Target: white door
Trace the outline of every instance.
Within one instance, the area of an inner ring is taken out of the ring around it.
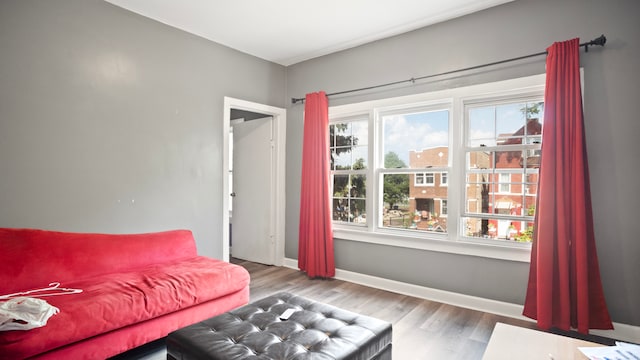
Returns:
[[[273,117],[247,121],[233,125],[233,188],[231,219],[231,255],[236,258],[271,265],[275,263],[275,246],[272,225],[272,208],[273,158],[272,135]]]

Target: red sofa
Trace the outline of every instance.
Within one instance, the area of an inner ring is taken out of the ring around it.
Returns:
[[[23,331],[0,331],[0,359],[36,358],[41,359],[103,359],[166,336],[170,332],[249,303],[249,274],[243,267],[198,255],[192,233],[188,229],[144,234],[91,234],[58,232],[41,230],[0,228],[0,295],[9,294],[47,287],[50,283],[59,282],[61,287],[81,289],[80,293],[41,297],[61,311],[52,316],[44,327]]]

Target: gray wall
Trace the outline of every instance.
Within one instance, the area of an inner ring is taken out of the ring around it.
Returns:
[[[222,127],[223,97],[228,96],[284,108],[285,68],[236,51],[145,18],[99,0],[60,0],[54,1],[2,0],[0,8],[0,227],[29,227],[73,231],[108,232],[141,232],[180,228],[191,229],[195,235],[199,253],[221,258]]]
[[[609,40],[605,49],[595,49],[582,56],[585,73],[585,115],[596,231],[602,276],[609,308],[615,321],[640,326],[640,288],[637,278],[640,268],[635,209],[640,202],[637,188],[639,151],[636,141],[640,128],[636,110],[640,84],[636,63],[640,56],[640,22],[636,20],[640,5],[638,1],[522,0],[399,36],[284,68],[235,51],[147,19],[98,0],[64,0],[50,1],[2,0],[0,8],[0,226],[100,232],[136,232],[178,228],[193,229],[200,253],[221,257],[221,159],[223,95],[275,106],[286,106],[284,99],[319,90],[338,91],[430,74],[539,51],[556,41],[579,36],[588,41],[604,32]],[[440,289],[515,303],[523,303],[528,270],[528,264],[359,243],[336,239],[336,263],[339,268]],[[541,73],[545,71],[543,58],[414,85],[331,98],[332,106]],[[288,109],[286,257],[296,258],[302,139],[302,105],[294,105]]]
[[[287,97],[301,97],[309,92],[321,90],[334,92],[416,77],[542,51],[553,42],[579,37],[586,42],[604,33],[608,39],[607,47],[593,50],[581,56],[585,79],[584,104],[596,237],[606,298],[613,321],[640,326],[640,271],[637,210],[640,200],[637,184],[639,176],[638,170],[640,123],[637,106],[640,83],[637,66],[640,55],[640,2],[633,0],[622,1],[546,0],[519,0],[501,6],[399,36],[290,66],[287,70]],[[519,304],[524,304],[529,264],[360,243],[336,239],[336,264],[338,268],[444,290]],[[544,57],[417,84],[330,98],[330,105],[338,105],[542,73],[544,69]],[[300,174],[303,122],[301,105],[289,105],[287,136],[287,194],[286,257],[297,258]]]

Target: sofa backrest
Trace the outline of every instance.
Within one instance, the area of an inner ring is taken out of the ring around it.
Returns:
[[[190,230],[178,230],[141,234],[101,234],[58,232],[45,230],[0,228],[0,296],[20,291],[45,287],[52,282],[60,282],[64,288],[66,282],[78,280],[98,275],[138,268],[156,263],[169,262],[196,256],[197,252],[193,236]]]

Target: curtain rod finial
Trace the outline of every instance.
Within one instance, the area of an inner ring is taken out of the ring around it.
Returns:
[[[606,42],[606,38],[604,34],[602,34],[602,35],[595,39],[590,42],[589,41],[589,45],[595,45],[604,46]]]
[[[588,47],[591,46],[597,45],[602,46],[604,46],[606,42],[606,38],[603,33],[602,35],[597,38],[592,40],[589,42],[584,44],[585,52],[588,52]]]

